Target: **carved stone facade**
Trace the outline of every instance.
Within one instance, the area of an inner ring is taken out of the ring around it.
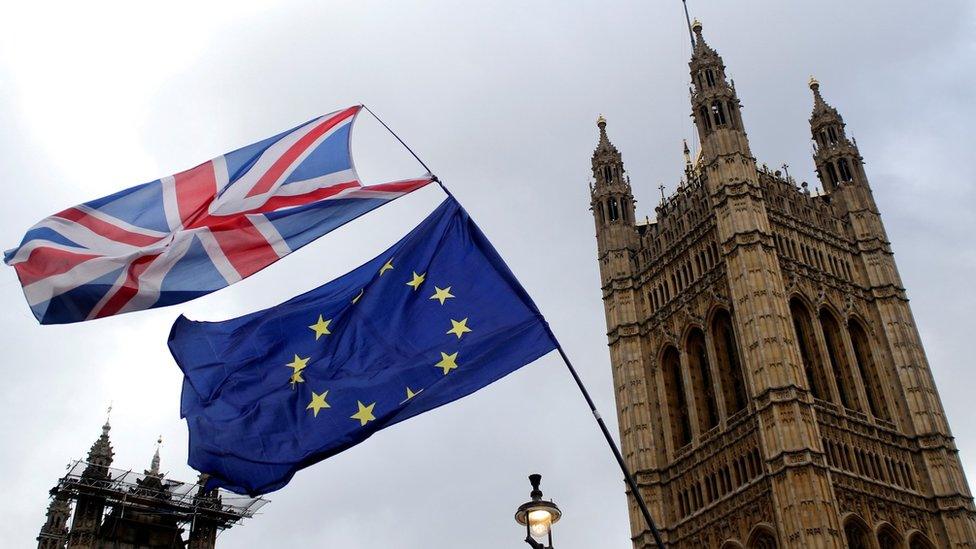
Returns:
[[[817,170],[825,191],[814,195],[787,175],[756,166],[742,120],[740,102],[720,56],[703,40],[701,23],[694,23],[695,48],[691,59],[692,109],[702,148],[694,162],[686,152],[686,177],[675,193],[656,207],[656,220],[637,223],[631,187],[619,151],[608,139],[605,119],[598,120],[599,142],[592,159],[591,205],[596,223],[599,260],[622,448],[669,547],[847,547],[893,548],[976,547],[976,511],[855,141],[846,136],[843,119],[820,95],[818,82],[810,80],[815,102],[811,123]],[[653,539],[631,500],[632,535],[635,547],[653,547]]]

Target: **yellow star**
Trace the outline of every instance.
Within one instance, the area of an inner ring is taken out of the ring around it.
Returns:
[[[468,318],[465,318],[460,321],[452,320],[451,318],[452,328],[445,333],[448,334],[452,334],[456,335],[459,340],[464,333],[473,331],[466,325]]]
[[[360,421],[361,426],[365,426],[370,421],[376,420],[373,413],[375,402],[365,406],[361,401],[357,401],[358,409],[357,413],[349,417]]]
[[[421,389],[415,392],[411,390],[411,389],[408,385],[406,388],[406,399],[404,402],[408,401],[423,391],[423,389]]]
[[[352,303],[355,304],[360,300],[364,293],[364,289],[365,288],[361,289],[357,296],[352,299]]]
[[[394,268],[393,264],[392,263],[392,259],[386,262],[381,268],[379,272],[379,276],[381,276],[388,270],[393,270]]]
[[[292,373],[289,380],[293,390],[297,383],[304,383],[305,380],[303,379],[300,370]]]
[[[424,282],[426,273],[423,273],[419,275],[414,271],[413,273],[413,277],[411,281],[406,283],[406,285],[413,287],[414,291],[418,290],[421,284]]]
[[[307,327],[315,332],[315,339],[317,340],[323,335],[330,335],[331,331],[329,330],[329,326],[332,320],[332,319],[323,320],[323,316],[319,315],[316,323]]]
[[[435,285],[435,293],[428,299],[435,300],[433,299],[439,300],[440,304],[443,305],[447,299],[456,297],[450,293],[451,287],[449,286],[443,290]]]
[[[295,354],[292,362],[285,365],[291,367],[294,373],[299,373],[306,368],[307,364],[311,357],[302,358]]]
[[[293,389],[297,383],[304,383],[301,373],[306,367],[310,357],[302,358],[295,354],[292,362],[285,365],[294,369],[290,376],[289,381]]]
[[[307,410],[311,409],[313,412],[313,417],[317,417],[319,410],[323,408],[330,408],[330,405],[326,401],[326,397],[329,391],[325,390],[322,394],[318,394],[313,391],[311,400],[306,409]]]
[[[446,375],[452,370],[458,368],[458,364],[456,362],[458,352],[448,355],[447,353],[441,352],[441,359],[435,366],[443,369],[443,374]]]

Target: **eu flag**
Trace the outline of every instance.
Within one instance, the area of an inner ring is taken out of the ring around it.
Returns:
[[[470,394],[557,348],[543,316],[487,239],[454,198],[448,198],[423,222],[383,254],[342,277],[270,309],[222,322],[193,322],[181,316],[172,327],[168,346],[185,375],[181,412],[189,427],[189,465],[211,477],[209,487],[222,486],[238,493],[263,494],[283,487],[297,471],[357,444],[384,428]]]

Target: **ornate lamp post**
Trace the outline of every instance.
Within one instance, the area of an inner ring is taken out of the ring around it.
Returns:
[[[561,512],[556,504],[551,501],[541,499],[543,495],[539,487],[541,482],[541,474],[531,474],[529,479],[533,489],[530,493],[531,500],[519,506],[515,516],[517,523],[526,527],[526,536],[525,541],[534,549],[553,549],[551,526],[561,519]],[[548,545],[543,544],[547,539]]]

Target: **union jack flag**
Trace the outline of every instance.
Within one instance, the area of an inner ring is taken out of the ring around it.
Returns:
[[[432,176],[370,186],[361,186],[350,153],[351,127],[362,106],[355,106],[314,119],[293,129],[216,158],[194,168],[67,209],[42,220],[28,230],[19,247],[5,253],[5,262],[15,268],[32,312],[42,324],[69,323],[184,302],[237,282],[358,216],[429,183]]]

